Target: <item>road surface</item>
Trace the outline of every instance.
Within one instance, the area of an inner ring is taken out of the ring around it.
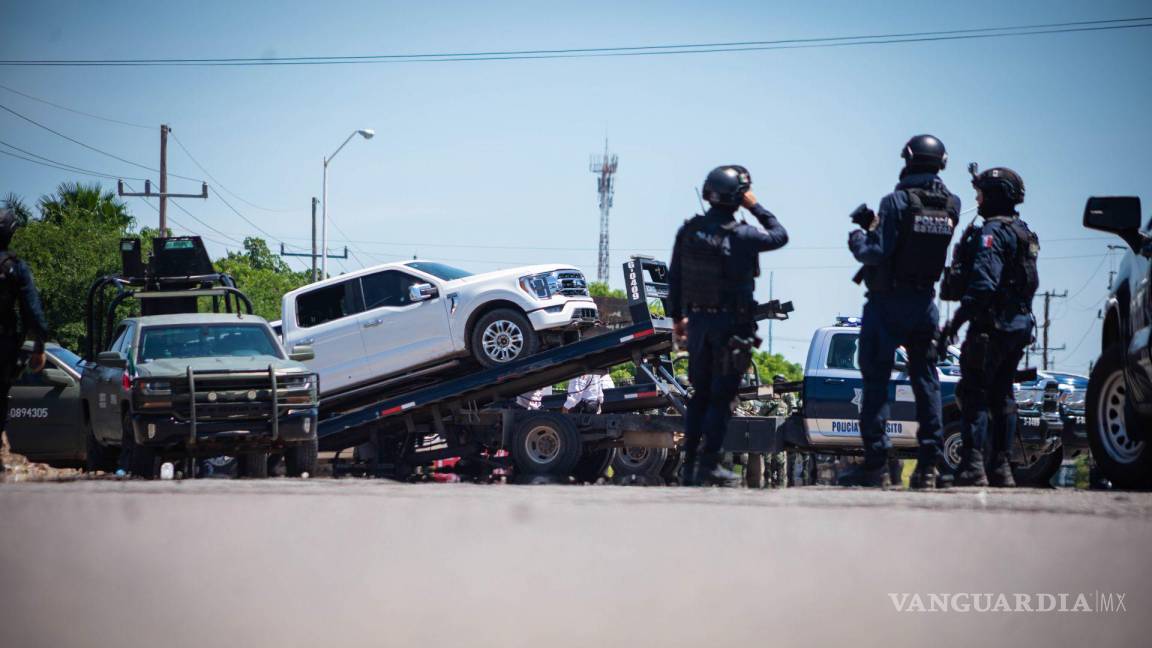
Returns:
[[[880,646],[1147,646],[1152,625],[1152,494],[961,489],[935,493],[848,491],[819,487],[771,491],[593,486],[405,485],[373,480],[282,480],[0,484],[0,646],[202,647],[207,646],[727,646],[731,645]],[[1064,594],[1089,596],[1092,612],[963,612],[960,602],[981,594],[1031,597]],[[926,605],[931,594],[950,595],[948,611],[920,612],[910,602],[917,593]],[[1125,596],[1109,613],[1098,592]]]

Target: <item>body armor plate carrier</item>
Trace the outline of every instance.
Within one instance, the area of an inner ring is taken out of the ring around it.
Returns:
[[[678,241],[682,276],[681,305],[685,313],[694,308],[720,308],[724,306],[723,293],[728,281],[725,271],[725,258],[730,251],[729,228],[723,227],[718,229],[706,228],[706,218],[698,215],[685,223]]]
[[[897,245],[891,260],[890,279],[892,287],[910,287],[921,290],[930,290],[939,279],[944,268],[949,245],[959,217],[957,207],[951,194],[943,190],[911,188],[905,190],[908,200],[908,207],[902,213]]]

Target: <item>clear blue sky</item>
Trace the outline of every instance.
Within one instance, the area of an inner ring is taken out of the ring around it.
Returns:
[[[975,199],[964,172],[967,161],[1014,167],[1026,179],[1028,199],[1021,212],[1042,237],[1042,289],[1069,290],[1071,298],[1053,302],[1052,344],[1068,344],[1056,367],[1085,371],[1098,350],[1097,309],[1108,281],[1105,246],[1118,240],[1080,228],[1084,199],[1091,194],[1137,194],[1152,202],[1152,131],[1148,119],[1152,81],[1152,29],[949,42],[656,57],[301,67],[65,68],[0,67],[0,83],[66,106],[144,125],[166,123],[213,175],[249,202],[290,212],[268,211],[230,201],[280,242],[307,245],[310,197],[321,193],[321,161],[355,128],[376,128],[376,140],[351,142],[330,169],[330,213],[365,265],[418,254],[479,271],[526,263],[564,261],[595,275],[598,213],[588,154],[601,150],[606,133],[620,161],[611,232],[613,272],[632,251],[667,257],[675,228],[698,209],[694,189],[713,165],[736,162],[751,168],[756,192],[791,232],[791,246],[765,257],[760,296],[767,297],[767,271],[775,270],[775,295],[796,302],[795,319],[776,326],[775,350],[801,362],[810,332],[839,314],[858,314],[863,298],[847,248],[848,212],[862,200],[874,205],[896,182],[901,144],[912,134],[931,131],[947,143],[953,163],[943,177],[970,207]],[[6,2],[0,4],[0,59],[270,56],[430,52],[637,45],[870,34],[1152,15],[1147,2],[735,2],[423,3],[399,2]],[[0,89],[0,102],[80,140],[150,166],[158,160],[158,131],[120,126],[65,112]],[[0,138],[43,156],[116,175],[138,176],[140,170],[93,153],[1,113]],[[72,174],[0,156],[0,192],[14,191],[32,201]],[[214,198],[181,204],[235,240],[257,233]],[[172,209],[175,220],[208,236],[215,254],[229,241]],[[177,147],[170,146],[170,169],[185,176],[202,175]],[[155,225],[155,212],[136,198],[128,201],[140,222]],[[176,181],[171,189],[195,191],[197,186]],[[331,229],[334,248],[346,237]]]

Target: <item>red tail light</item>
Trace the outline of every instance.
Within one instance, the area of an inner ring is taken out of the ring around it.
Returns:
[[[131,380],[130,374],[126,371],[122,375],[122,386],[125,391],[130,390],[132,385]]]

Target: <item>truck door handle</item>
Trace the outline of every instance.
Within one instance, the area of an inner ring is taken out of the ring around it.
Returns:
[[[297,344],[304,345],[310,345],[314,344],[314,338],[306,338],[304,339],[298,340]]]
[[[825,378],[824,381],[825,384],[842,384],[846,382],[846,379],[842,378]]]
[[[376,319],[370,321],[363,324],[363,328],[369,328],[377,326],[383,324],[383,319]]]

